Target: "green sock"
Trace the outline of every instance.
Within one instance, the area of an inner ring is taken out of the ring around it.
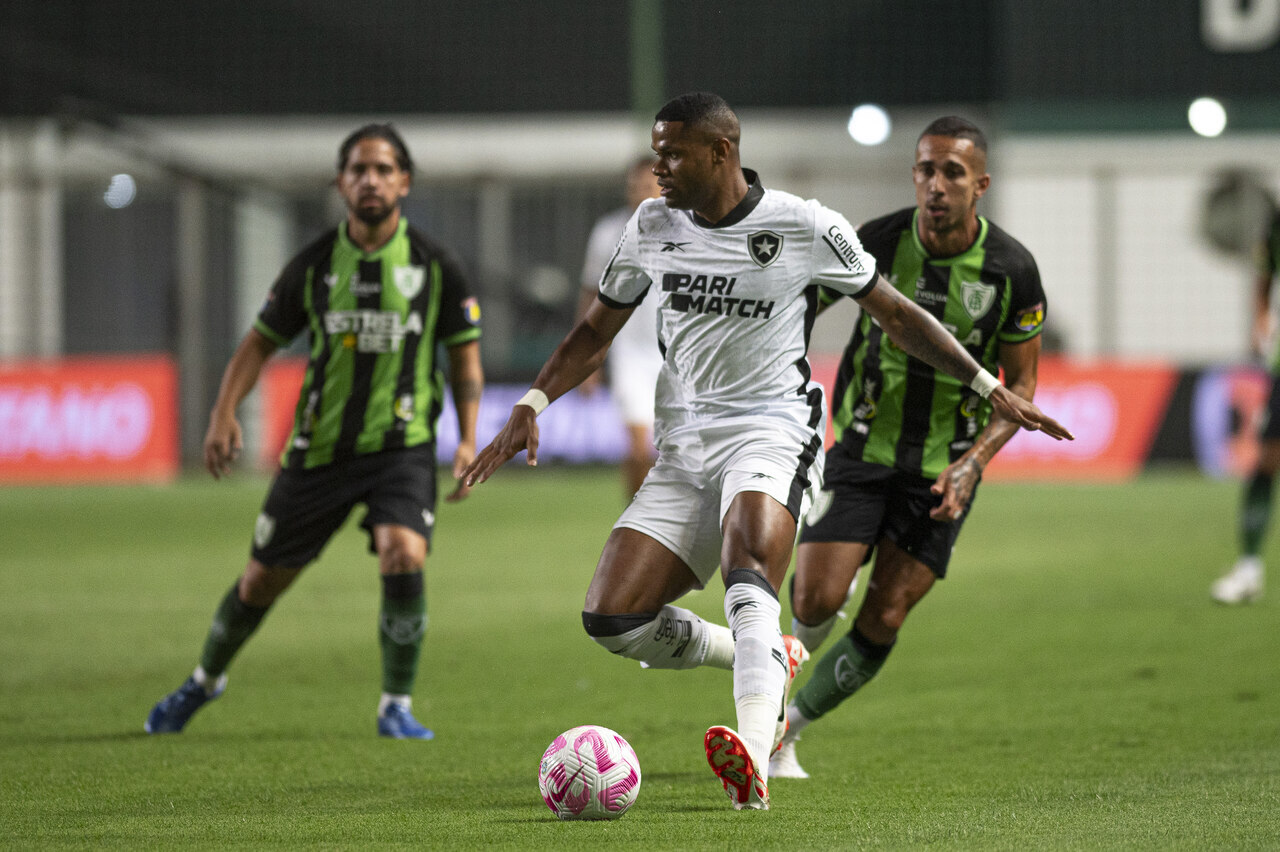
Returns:
[[[1255,556],[1260,553],[1261,545],[1269,523],[1273,489],[1273,477],[1262,473],[1254,473],[1246,487],[1240,521],[1242,554],[1246,556]]]
[[[809,680],[795,697],[795,704],[806,719],[814,720],[824,715],[871,680],[880,669],[894,644],[883,645],[871,642],[855,628],[839,639],[817,663]]]
[[[416,676],[416,672],[427,621],[423,572],[382,576],[383,596],[379,632],[382,654],[383,678],[383,692],[396,695],[411,695]]]
[[[237,580],[222,600],[211,623],[201,657],[200,665],[211,678],[216,678],[222,674],[235,654],[259,626],[269,607],[253,607],[241,601],[238,592],[239,580]]]

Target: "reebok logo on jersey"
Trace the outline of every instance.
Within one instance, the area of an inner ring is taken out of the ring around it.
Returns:
[[[742,317],[746,319],[769,318],[775,305],[774,301],[764,302],[754,299],[746,299],[730,296],[737,281],[736,277],[713,275],[714,276],[665,273],[662,282],[662,290],[672,294],[665,307],[678,312]]]
[[[765,230],[752,233],[748,237],[748,248],[751,259],[762,268],[767,267],[773,263],[780,255],[784,237],[774,232]]]
[[[688,245],[688,242],[679,242],[665,241],[661,250],[663,253],[678,251],[683,253],[685,251],[684,246]]]

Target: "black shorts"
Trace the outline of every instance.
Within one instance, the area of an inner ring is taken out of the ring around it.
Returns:
[[[1280,439],[1280,375],[1273,375],[1271,379],[1271,384],[1269,397],[1266,410],[1266,418],[1261,430],[1260,439],[1265,440],[1273,440]]]
[[[852,458],[838,443],[827,454],[823,489],[802,522],[799,538],[800,544],[820,542],[852,542],[870,545],[867,556],[868,561],[876,544],[886,538],[932,570],[938,578],[945,577],[952,549],[972,505],[972,497],[960,518],[947,523],[929,518],[929,511],[940,503],[941,498],[930,492],[934,480]]]
[[[368,507],[361,525],[369,535],[369,551],[375,552],[372,528],[383,523],[406,526],[431,541],[437,492],[434,445],[426,445],[365,455],[310,469],[283,469],[272,483],[255,526],[251,553],[253,558],[270,567],[301,567],[315,559],[358,502]]]

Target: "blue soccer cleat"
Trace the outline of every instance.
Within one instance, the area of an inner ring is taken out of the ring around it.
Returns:
[[[206,703],[220,696],[226,688],[227,677],[224,673],[215,682],[211,693],[190,676],[178,689],[163,698],[154,706],[145,723],[144,730],[151,734],[181,732],[194,713]]]
[[[398,739],[430,740],[434,738],[434,732],[420,724],[413,716],[409,709],[398,703],[391,703],[377,720],[377,729],[380,736]]]

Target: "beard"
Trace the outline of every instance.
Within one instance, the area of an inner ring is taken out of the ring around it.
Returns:
[[[380,225],[391,215],[395,208],[393,205],[379,204],[380,205],[369,207],[357,205],[351,210],[358,220],[367,225],[374,226]]]

